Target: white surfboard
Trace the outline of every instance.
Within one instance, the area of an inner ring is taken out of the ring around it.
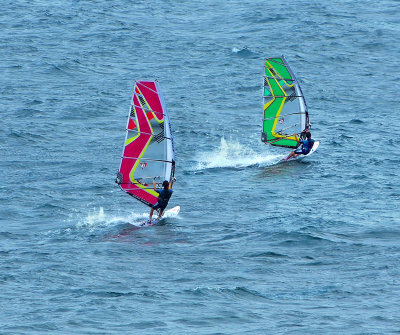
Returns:
[[[171,218],[175,217],[179,214],[180,210],[180,206],[176,206],[168,210],[166,210],[161,218],[157,218],[157,217],[150,222],[148,220],[139,225],[141,226],[141,227],[154,225],[158,223],[162,220],[167,218]],[[155,210],[153,215],[157,216],[158,214]]]
[[[281,162],[289,161],[300,160],[304,159],[304,158],[309,156],[313,153],[318,149],[320,143],[319,141],[315,141],[312,148],[311,148],[310,152],[306,155],[300,155],[296,157],[296,156],[291,157],[289,160],[286,160],[290,153],[282,158]]]

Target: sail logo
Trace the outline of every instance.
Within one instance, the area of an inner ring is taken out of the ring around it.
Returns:
[[[146,162],[147,163],[141,162],[140,165],[143,171],[144,167],[145,169],[148,163]]]

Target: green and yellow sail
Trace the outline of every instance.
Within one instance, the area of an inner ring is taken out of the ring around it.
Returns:
[[[299,84],[284,57],[267,58],[265,62],[265,69],[263,95],[263,122],[262,141],[272,145],[284,147],[295,148],[298,144],[297,139],[304,130],[309,127],[307,106]]]

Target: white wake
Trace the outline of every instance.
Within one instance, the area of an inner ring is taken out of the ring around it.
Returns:
[[[228,141],[222,136],[219,147],[209,152],[201,152],[194,158],[198,163],[194,166],[194,170],[199,170],[217,168],[241,168],[255,165],[262,166],[267,166],[275,164],[284,156],[282,155],[271,154],[268,150],[267,146],[260,143],[256,145],[257,151],[249,147],[243,145],[236,141],[230,140]]]
[[[128,223],[136,226],[140,226],[143,222],[149,219],[150,207],[147,211],[140,213],[130,212],[125,215],[121,216],[113,214],[106,214],[102,206],[99,209],[95,208],[89,211],[88,215],[79,219],[77,225],[75,225],[79,228],[84,228],[90,231],[94,231],[95,229],[108,227],[113,226],[120,224],[124,224]],[[164,213],[163,218],[173,218],[177,217],[177,214],[168,210],[173,207],[168,207]],[[155,210],[152,218],[157,218],[158,214]]]
[[[81,228],[85,228],[91,231],[96,229],[105,227],[114,226],[118,224],[129,223],[136,225],[138,225],[144,221],[149,218],[149,211],[141,213],[130,212],[125,215],[120,216],[118,215],[105,213],[103,207],[95,208],[89,211],[89,212],[86,216],[82,217],[78,220],[77,227]]]

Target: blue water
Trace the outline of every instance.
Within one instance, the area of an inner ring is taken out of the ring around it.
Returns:
[[[0,334],[400,334],[400,233],[399,190],[400,58],[400,4],[397,0],[324,2],[299,0],[285,3],[273,0],[191,1],[17,1],[3,0],[0,12],[0,129],[1,175],[0,186]],[[177,166],[175,190],[170,206],[181,205],[179,217],[165,219],[161,225],[142,229],[136,227],[148,214],[148,208],[121,192],[113,182],[119,166],[131,94],[135,79],[158,79],[165,97],[175,137]],[[300,81],[308,104],[313,137],[322,141],[317,152],[302,162],[275,164],[286,150],[263,145],[260,141],[262,109],[262,76],[265,57],[285,55]]]

